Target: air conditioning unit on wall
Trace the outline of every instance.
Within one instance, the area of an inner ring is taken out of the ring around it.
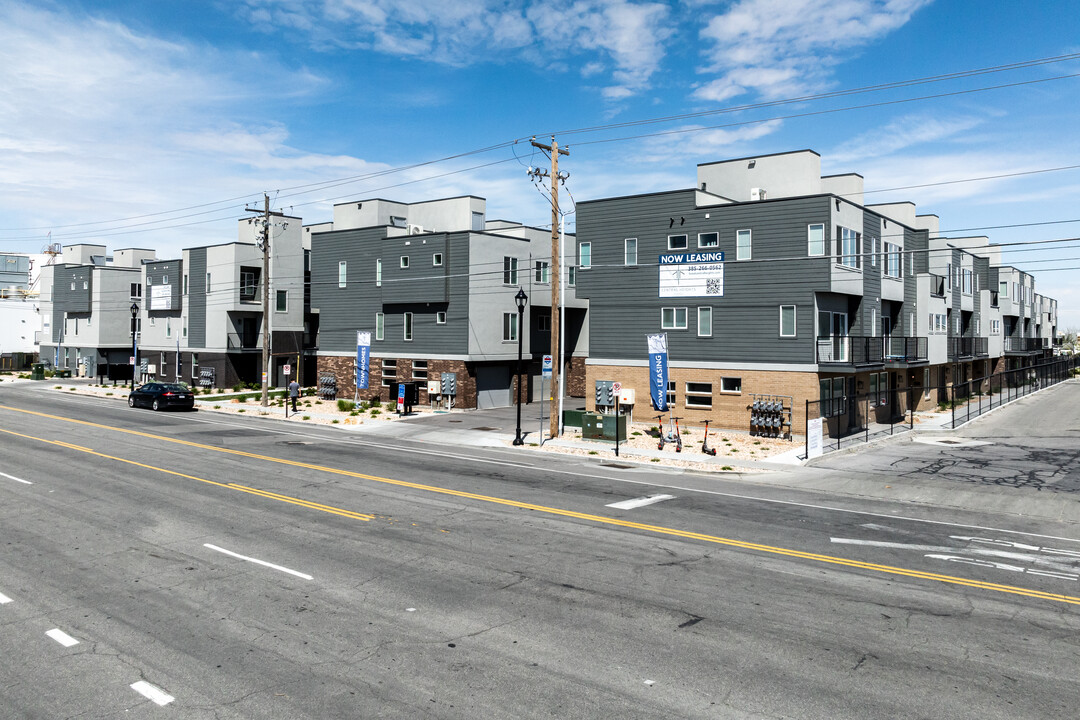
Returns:
[[[751,201],[758,201],[766,199],[766,190],[763,188],[751,188],[750,197]]]
[[[409,234],[412,235],[416,235],[424,233],[424,228],[419,225],[411,224],[408,226]]]

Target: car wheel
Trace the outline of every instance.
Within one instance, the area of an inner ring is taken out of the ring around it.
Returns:
[[[135,402],[134,398],[129,396],[128,401],[128,403],[129,407],[135,407]]]
[[[155,399],[152,404],[152,408],[154,411],[158,411],[161,409],[159,401]]]

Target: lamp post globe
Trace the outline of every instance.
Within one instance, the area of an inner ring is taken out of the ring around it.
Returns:
[[[519,446],[524,444],[521,432],[521,383],[522,361],[523,344],[522,321],[524,309],[527,303],[528,297],[520,287],[514,298],[517,306],[518,314],[517,330],[518,348],[518,355],[516,379],[516,401],[517,409],[516,434],[512,445]]]

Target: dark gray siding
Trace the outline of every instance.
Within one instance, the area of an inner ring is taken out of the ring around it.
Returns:
[[[207,253],[205,248],[193,248],[188,251],[188,268],[189,284],[188,307],[188,346],[192,348],[201,348],[206,346],[206,277]]]
[[[91,296],[93,288],[93,279],[92,266],[62,265],[55,268],[54,272],[52,325],[51,332],[53,342],[59,342],[63,331],[65,313],[82,314],[91,313]]]
[[[883,240],[893,241],[889,238],[882,238],[881,217],[869,211],[864,211],[863,216],[862,240],[863,298],[860,304],[859,321],[851,328],[851,334],[857,336],[880,336],[880,318],[885,314],[883,305],[880,300],[883,269],[880,254]],[[876,259],[872,257],[873,247],[873,239],[877,240],[879,255]]]
[[[929,272],[929,260],[927,250],[929,246],[929,231],[904,228],[903,233],[903,244],[905,252],[904,261],[904,295],[905,299],[903,317],[903,335],[907,337],[915,337],[917,333],[918,314],[925,309],[918,306],[918,283],[917,278],[919,274],[925,274]],[[911,322],[914,313],[915,324]]]
[[[431,356],[468,353],[468,303],[469,233],[460,233],[386,238],[384,226],[313,234],[311,254],[311,307],[319,312],[319,350],[323,352],[355,352],[357,330],[372,331],[372,351],[381,354],[419,354]],[[412,342],[402,339],[405,312],[413,312],[413,338]],[[375,340],[376,315],[384,313],[384,340]],[[338,268],[341,261],[347,262],[346,288],[338,287]],[[383,259],[382,287],[376,286],[376,258]],[[437,252],[444,254],[442,267],[433,267],[432,255]],[[399,268],[402,254],[410,257],[409,269]],[[436,324],[437,312],[447,312],[446,324]]]
[[[149,313],[155,316],[180,316],[182,309],[182,282],[183,272],[181,260],[146,263],[147,286],[144,290],[144,299]],[[167,284],[170,288],[170,304],[171,310],[155,309],[151,307],[151,300],[153,293],[152,287],[158,287]]]
[[[814,363],[815,291],[830,287],[831,258],[807,258],[807,225],[823,222],[828,240],[831,199],[825,196],[696,208],[694,190],[586,202],[578,204],[577,241],[592,243],[592,269],[577,272],[577,297],[590,299],[590,355],[599,358],[645,358],[647,334],[661,331],[661,310],[665,307],[688,307],[688,325],[686,330],[667,330],[672,361]],[[725,260],[724,297],[658,298],[658,256],[667,252],[668,234],[687,233],[691,250],[697,250],[697,234],[717,231]],[[797,338],[779,338],[779,306],[796,304]],[[752,230],[752,262],[735,262],[736,231],[742,228]],[[696,308],[711,305],[713,312],[713,337],[697,337]],[[624,267],[624,238],[638,238],[638,267]]]

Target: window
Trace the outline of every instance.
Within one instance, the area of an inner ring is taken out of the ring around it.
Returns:
[[[171,338],[171,318],[167,317],[165,319],[166,324],[165,329],[165,338]]]
[[[714,248],[719,247],[719,233],[713,232],[708,233],[699,233],[698,238],[698,248]]]
[[[205,282],[205,293],[207,294],[211,293],[212,281],[211,273],[206,273]]]
[[[389,387],[392,383],[397,381],[397,360],[392,358],[384,358],[382,362],[382,378],[381,383],[383,387]]]
[[[662,329],[687,329],[687,308],[683,307],[666,307],[662,309]]]
[[[182,320],[182,337],[187,339],[188,333],[188,328],[186,315]]]
[[[428,379],[428,360],[413,360],[412,365],[412,380],[425,381]]]
[[[825,253],[825,237],[823,224],[812,224],[808,226],[808,256],[823,256]]]
[[[240,276],[240,301],[255,301],[257,292],[258,276],[254,271],[241,269]]]
[[[400,268],[405,269],[409,268],[410,260],[409,256],[400,256],[400,260],[399,264]]]
[[[579,256],[579,267],[583,269],[587,269],[591,268],[591,243],[587,242],[580,243],[578,248]]]
[[[503,267],[503,285],[516,285],[518,282],[518,259],[513,257],[504,256]]]
[[[140,299],[142,296],[142,287],[141,283],[130,283],[130,295],[131,299]]]
[[[796,337],[796,305],[780,305],[780,337]]]
[[[899,245],[893,243],[885,242],[883,245],[885,256],[883,263],[883,272],[885,276],[889,277],[900,278],[902,275],[901,258],[901,253]]]
[[[980,319],[977,318],[973,320],[973,328],[974,336],[980,336],[981,334],[980,329],[981,331],[981,324]]]
[[[536,283],[550,283],[550,271],[549,262],[537,260],[535,263],[535,271],[534,278]]]
[[[433,267],[439,267],[443,265],[443,253],[434,253],[432,257],[432,263]]]
[[[736,394],[741,393],[741,377],[721,377],[721,393],[731,393]]]
[[[699,382],[687,382],[685,386],[685,407],[690,408],[697,408],[710,409],[712,406],[712,384]]]
[[[688,248],[688,236],[684,234],[680,234],[676,235],[668,235],[668,250],[684,250]]]
[[[871,257],[871,267],[877,267],[878,263],[878,238],[871,238],[870,242],[871,250],[870,259]]]
[[[510,313],[503,313],[503,342],[516,342],[518,338],[518,316],[516,312]]]
[[[572,287],[576,287],[576,275],[577,267],[572,265],[567,268],[567,278],[568,286]]]
[[[436,324],[446,324],[446,311],[436,311]]]
[[[537,315],[537,330],[541,332],[550,332],[551,328],[552,316],[549,314]]]
[[[698,307],[697,312],[697,333],[699,337],[712,337],[712,307]]]
[[[282,313],[287,312],[288,308],[288,290],[276,290],[276,296],[275,311]]]
[[[72,280],[70,286],[70,290],[73,291],[76,289],[76,284],[75,280]]]
[[[380,341],[384,339],[384,313],[378,312],[375,317],[375,339]]]
[[[841,248],[841,255],[840,264],[853,268],[860,268],[859,248],[860,240],[860,234],[847,228],[837,227]]]
[[[413,341],[413,312],[405,312],[403,315],[403,340],[408,341]]]
[[[845,412],[846,402],[844,391],[844,378],[827,378],[819,381],[820,393],[820,405],[822,417],[829,417],[841,415]]]
[[[888,372],[882,372],[880,373],[870,373],[869,380],[870,402],[882,406],[887,405],[888,399]]]
[[[673,406],[676,405],[677,399],[677,387],[675,381],[669,381],[668,384],[666,394],[666,401],[669,406]]]
[[[737,230],[736,245],[736,260],[751,260],[752,251],[752,240],[751,229]]]
[[[971,270],[965,269],[962,272],[962,292],[969,295],[972,294],[973,284],[973,274]]]
[[[344,288],[347,286],[347,261],[340,261],[338,265],[338,288]]]
[[[993,319],[995,320],[991,320],[991,334],[996,335],[1000,334],[1001,329],[1000,324],[1000,320]]]
[[[1009,297],[1008,293],[1009,285],[1008,281],[999,281],[999,294],[1000,298],[1004,299]]]
[[[184,296],[188,295],[189,289],[189,275],[185,274],[182,281],[182,292]]]
[[[871,308],[870,334],[872,338],[876,336],[877,314],[876,308]]]
[[[376,287],[382,287],[382,262],[381,258],[376,260],[376,264],[375,281]]]
[[[628,238],[624,240],[624,265],[630,266],[637,265],[637,238]],[[681,236],[683,237],[685,242],[685,236]]]
[[[946,263],[946,275],[948,279],[947,281],[950,288],[954,285],[954,280],[953,267],[951,263]]]

